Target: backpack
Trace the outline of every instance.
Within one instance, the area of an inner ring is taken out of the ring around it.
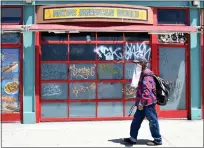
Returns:
[[[157,76],[153,74],[146,74],[142,77],[144,78],[146,76],[152,76],[154,79],[156,86],[156,91],[154,92],[156,97],[157,97],[157,103],[158,105],[165,106],[169,100],[170,89],[170,85],[169,81],[167,81],[158,76]]]

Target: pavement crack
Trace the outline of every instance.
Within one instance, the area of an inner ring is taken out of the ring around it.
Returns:
[[[167,139],[163,136],[162,137],[163,139],[168,142],[168,145],[169,143],[172,147],[176,147],[176,145],[174,145]]]

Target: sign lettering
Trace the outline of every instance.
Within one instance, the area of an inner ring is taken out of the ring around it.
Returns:
[[[44,20],[63,19],[68,19],[87,18],[104,18],[121,19],[125,19],[138,20],[147,21],[148,19],[148,11],[147,9],[143,9],[137,8],[139,9],[118,8],[92,7],[77,7],[75,8],[72,7],[68,8],[56,8],[50,9],[52,8],[44,9]]]

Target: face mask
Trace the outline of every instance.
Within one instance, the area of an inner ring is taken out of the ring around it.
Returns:
[[[135,67],[135,69],[133,73],[131,85],[132,87],[137,88],[140,77],[142,70],[142,66],[140,64],[136,64]]]

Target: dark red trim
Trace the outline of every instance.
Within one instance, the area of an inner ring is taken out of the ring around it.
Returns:
[[[185,55],[186,61],[185,65],[186,73],[186,101],[187,117],[189,119],[191,119],[191,98],[190,100],[191,92],[191,86],[190,88],[191,84],[190,79],[191,74],[190,69],[190,34],[189,34],[187,39],[188,43],[188,44],[185,49],[186,49]]]
[[[132,117],[126,117],[120,116],[122,117],[98,117],[96,120],[96,117],[86,117],[88,118],[82,117],[84,118],[79,117],[73,118],[74,117],[70,118],[42,118],[41,121],[44,122],[53,122],[68,121],[97,121],[95,120],[100,121],[108,120],[106,121],[119,120],[132,120]]]
[[[158,60],[156,59],[160,58],[158,56],[158,35],[153,34],[152,36],[151,34],[151,47],[152,51],[151,53],[152,57],[151,61],[152,67],[153,72],[156,74],[158,74]],[[157,25],[157,9],[154,8],[153,11],[153,24],[156,25]],[[160,108],[157,104],[156,107],[156,108],[158,115],[160,111]]]
[[[96,104],[96,118],[98,118],[98,108],[99,104],[98,99],[98,94],[97,96],[98,92],[98,87],[96,87],[96,95],[95,93],[96,97],[96,101],[97,99]],[[97,71],[98,67],[98,64],[96,64],[96,82],[98,79],[98,69]],[[98,35],[99,34],[95,33],[96,41],[98,40]],[[98,45],[96,42],[96,47],[98,47]],[[97,60],[97,53],[95,56]],[[97,83],[96,84],[97,86]]]
[[[169,110],[167,111],[160,111],[159,114],[159,118],[187,118],[187,110],[178,110],[180,111],[174,110]]]
[[[2,113],[1,114],[1,122],[17,122],[21,121],[21,117],[22,118],[20,113],[4,113],[6,114]]]
[[[37,32],[35,34],[35,61],[36,59],[35,66],[35,91],[36,109],[35,107],[36,113],[36,123],[39,123],[40,121],[40,107],[41,109],[40,104],[40,58],[39,60],[40,56],[40,34],[41,33]]]

